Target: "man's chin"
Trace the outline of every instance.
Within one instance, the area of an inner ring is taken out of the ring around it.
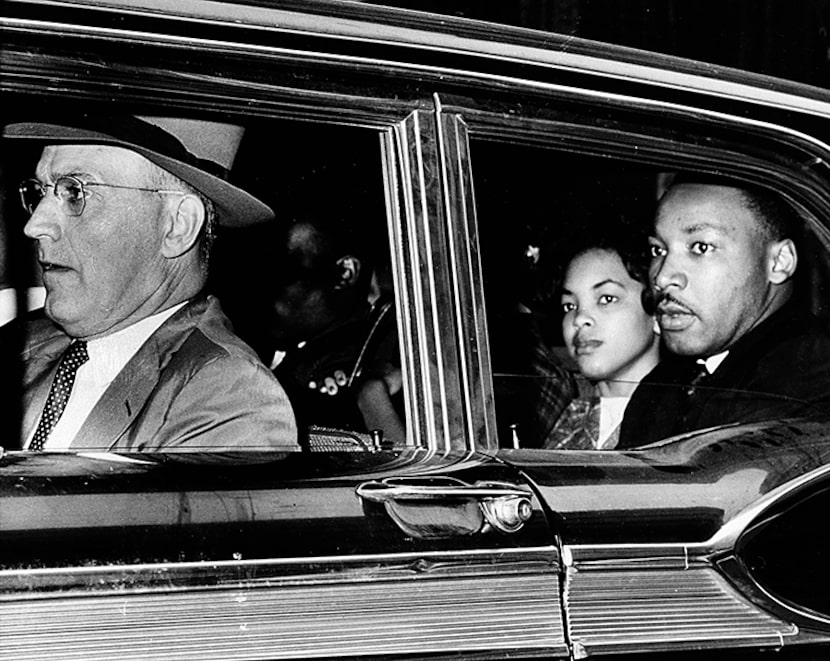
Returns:
[[[89,327],[89,320],[62,305],[47,294],[47,296],[44,307],[44,313],[49,319],[69,336],[75,338],[84,338],[90,336]]]
[[[672,353],[683,356],[697,356],[704,355],[708,346],[706,341],[688,330],[673,332],[664,329],[662,335],[665,346]]]

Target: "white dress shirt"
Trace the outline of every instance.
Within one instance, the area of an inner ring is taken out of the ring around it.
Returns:
[[[698,362],[704,364],[709,374],[714,374],[715,371],[728,355],[729,351],[728,350],[703,359],[698,360]]]
[[[600,427],[596,445],[597,449],[601,449],[607,444],[613,433],[621,424],[630,396],[600,397]]]
[[[87,349],[89,360],[77,370],[73,387],[63,413],[45,442],[43,449],[51,452],[66,451],[88,416],[103,394],[119,373],[149,337],[171,316],[186,304],[186,301],[173,307],[146,318],[126,328],[106,336],[87,341]],[[36,424],[24,447],[28,448],[37,427]]]

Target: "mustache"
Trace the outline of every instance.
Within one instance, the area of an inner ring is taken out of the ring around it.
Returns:
[[[665,292],[661,292],[656,295],[656,305],[658,312],[680,312],[693,313],[692,308],[687,304],[670,293]]]

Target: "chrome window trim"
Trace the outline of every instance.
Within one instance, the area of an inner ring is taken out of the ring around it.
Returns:
[[[402,321],[409,337],[417,338],[416,345],[408,345],[415,353],[405,359],[413,361],[413,392],[433,394],[431,401],[423,398],[424,405],[416,416],[418,426],[415,433],[425,436],[432,451],[443,456],[472,451],[463,432],[461,411],[462,389],[457,375],[458,355],[458,339],[455,328],[452,291],[447,275],[448,251],[446,231],[440,148],[434,111],[415,110],[396,127],[395,133],[398,158],[407,181],[403,187],[404,215],[405,226],[400,235],[403,240],[400,250],[408,256],[403,262],[410,271],[399,274],[410,286],[401,288],[409,298]]]
[[[495,436],[496,424],[486,320],[482,275],[477,250],[478,240],[473,178],[469,165],[469,143],[466,124],[460,114],[443,112],[440,95],[436,94],[435,100],[439,131],[439,141],[442,157],[446,215],[448,222],[449,260],[459,342],[459,369],[463,387],[462,391],[465,433],[471,444],[471,448],[490,453],[497,451],[498,441]]]
[[[75,2],[42,2],[47,6],[75,7],[143,16],[238,27],[242,24],[249,29],[342,39],[386,46],[403,46],[448,54],[482,56],[503,62],[541,66],[551,69],[577,72],[617,80],[649,84],[672,90],[702,92],[718,98],[755,103],[768,107],[783,108],[822,117],[830,117],[830,104],[810,97],[770,89],[770,82],[818,95],[823,94],[821,89],[701,63],[700,67],[711,72],[709,76],[688,73],[690,62],[656,54],[650,54],[665,67],[659,68],[626,61],[564,50],[566,44],[573,41],[587,51],[593,42],[533,30],[512,28],[475,21],[454,21],[445,17],[432,17],[437,22],[447,24],[452,28],[480,29],[489,39],[442,33],[417,27],[402,27],[340,16],[326,24],[325,17],[303,14],[290,10],[244,5],[223,6],[219,3],[179,2],[173,10],[165,0],[109,0],[101,2],[79,0]],[[623,54],[643,56],[643,52],[597,43],[598,47]],[[519,38],[554,44],[552,49],[517,42]],[[512,35],[513,40],[502,43],[495,36]],[[731,80],[719,80],[718,73],[730,74]],[[399,12],[401,16],[413,17],[413,13]],[[745,78],[751,83],[742,83],[734,78]]]

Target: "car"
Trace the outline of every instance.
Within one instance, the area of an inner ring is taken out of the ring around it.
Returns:
[[[7,0],[0,18],[1,121],[149,115],[234,121],[247,131],[232,177],[284,216],[320,200],[345,208],[371,231],[388,272],[406,432],[351,428],[322,420],[303,428],[303,451],[285,457],[252,450],[245,458],[186,453],[32,452],[15,449],[20,397],[8,397],[0,471],[0,655],[4,659],[333,659],[827,658],[830,651],[829,546],[822,522],[830,505],[830,426],[825,415],[810,415],[726,425],[624,450],[547,450],[533,433],[531,377],[520,370],[529,310],[540,308],[541,247],[571,235],[587,202],[600,198],[646,224],[665,176],[681,170],[726,174],[772,188],[797,208],[808,229],[809,300],[815,314],[826,319],[830,224],[830,96],[825,90],[709,65],[559,35],[346,1]],[[218,240],[214,284],[243,338],[258,350],[257,320],[244,314],[258,305],[271,270],[281,268],[274,236],[252,229],[230,231]],[[31,278],[14,187],[33,171],[37,150],[5,140],[2,149],[3,215],[21,307]],[[557,316],[539,320],[555,338]]]

